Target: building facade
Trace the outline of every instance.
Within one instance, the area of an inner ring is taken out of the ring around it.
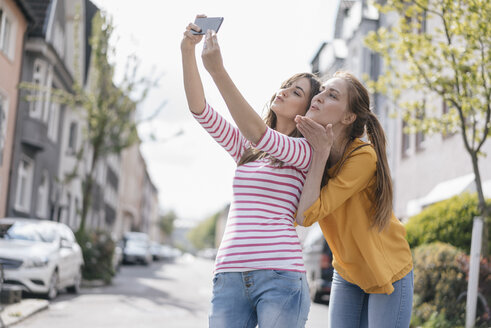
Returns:
[[[128,148],[121,154],[103,154],[94,161],[94,151],[86,135],[88,118],[84,108],[69,106],[53,97],[60,91],[69,94],[74,92],[73,88],[75,81],[90,94],[98,74],[91,62],[92,20],[99,10],[90,0],[5,0],[0,3],[0,216],[27,217],[63,222],[76,231],[80,225],[83,202],[83,187],[88,175],[92,175],[94,181],[90,194],[92,198],[85,221],[85,228],[111,231],[117,240],[125,231],[147,231],[155,240],[160,240],[158,192],[149,175],[138,144]]]
[[[59,171],[59,162],[61,147],[60,132],[64,120],[65,106],[51,100],[51,91],[56,88],[69,92],[73,83],[72,77],[64,60],[66,55],[65,7],[63,1],[49,0],[42,1],[26,0],[26,4],[30,7],[35,17],[35,23],[29,30],[25,44],[21,80],[27,82],[31,82],[39,87],[35,90],[20,89],[21,98],[32,97],[32,101],[20,100],[17,112],[12,161],[12,172],[10,182],[7,216],[35,217],[45,219],[59,219],[60,212],[56,203],[58,188],[57,179]]]
[[[0,3],[0,115],[0,217],[5,216],[8,196],[12,151],[14,140],[15,122],[17,114],[18,98],[18,87],[21,71],[25,36],[28,24],[33,23],[33,16],[23,1],[5,0]]]

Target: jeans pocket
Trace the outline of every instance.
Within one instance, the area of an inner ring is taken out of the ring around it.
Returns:
[[[224,284],[225,276],[223,273],[217,273],[213,278],[212,282],[213,284],[213,292],[217,292],[222,288]]]
[[[272,270],[272,276],[278,287],[282,288],[286,288],[292,290],[300,290],[302,286],[302,279],[304,278],[304,274],[302,273],[292,271],[280,270]]]

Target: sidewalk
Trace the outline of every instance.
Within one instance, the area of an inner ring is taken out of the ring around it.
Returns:
[[[36,313],[45,309],[49,307],[49,301],[40,299],[22,299],[20,302],[12,304],[4,305],[6,304],[0,304],[0,328],[9,327],[19,322]]]

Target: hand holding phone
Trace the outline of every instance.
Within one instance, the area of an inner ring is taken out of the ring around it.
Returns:
[[[222,17],[197,17],[195,20],[194,24],[200,27],[201,29],[199,32],[192,30],[191,31],[192,34],[199,35],[203,35],[205,34],[207,30],[213,30],[217,33],[222,23],[224,18]]]

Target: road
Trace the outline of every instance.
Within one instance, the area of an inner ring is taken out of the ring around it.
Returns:
[[[116,327],[121,328],[138,327],[151,328],[155,327],[188,328],[207,327],[212,275],[213,261],[185,255],[174,263],[156,262],[147,267],[137,265],[123,266],[120,272],[115,278],[111,286],[96,288],[83,288],[79,295],[73,295],[62,293],[56,300],[52,302],[47,310],[37,314],[14,326],[16,328],[67,328],[84,328],[88,327],[95,328]],[[313,303],[306,328],[326,328],[328,306]]]

